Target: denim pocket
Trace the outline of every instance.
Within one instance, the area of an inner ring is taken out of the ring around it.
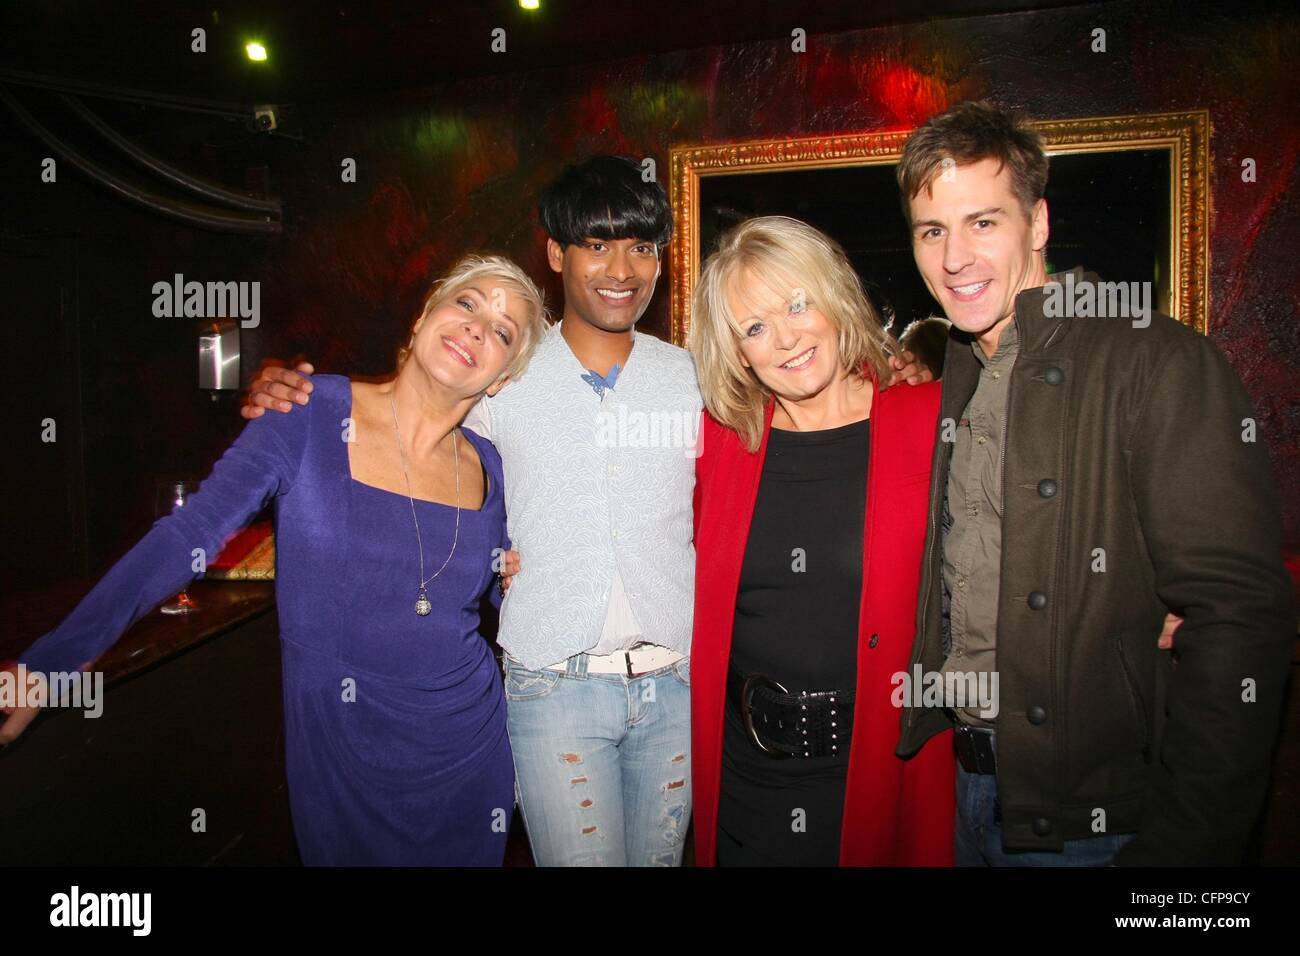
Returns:
[[[685,657],[671,666],[674,677],[678,679],[681,683],[688,687],[690,686],[690,657]]]
[[[507,660],[504,677],[504,689],[507,700],[517,701],[538,699],[551,692],[563,676],[555,671],[533,671]]]

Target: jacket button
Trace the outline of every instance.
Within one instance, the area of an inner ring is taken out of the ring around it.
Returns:
[[[1045,380],[1047,384],[1054,386],[1061,384],[1064,380],[1064,372],[1058,367],[1053,366],[1047,369],[1045,373]]]
[[[1044,708],[1038,705],[1032,705],[1027,712],[1027,718],[1030,723],[1037,726],[1043,724],[1047,718],[1047,714]]]
[[[1045,837],[1051,834],[1053,827],[1051,821],[1045,818],[1036,818],[1033,822],[1032,827],[1034,834],[1041,837]]]
[[[875,648],[879,641],[879,633],[873,633],[869,640],[869,648]]]
[[[1029,607],[1034,610],[1040,610],[1047,606],[1047,597],[1043,592],[1037,591],[1033,591],[1028,595],[1027,602]]]
[[[1055,496],[1058,490],[1057,482],[1051,479],[1044,479],[1039,482],[1037,487],[1038,493],[1042,498],[1050,498]]]

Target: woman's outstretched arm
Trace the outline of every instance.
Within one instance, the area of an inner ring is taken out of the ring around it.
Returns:
[[[312,414],[309,409],[296,416],[277,415],[249,422],[187,504],[154,523],[150,531],[109,571],[59,625],[32,644],[18,659],[32,673],[68,672],[86,668],[116,642],[125,630],[164,599],[180,590],[218,555],[225,542],[274,497],[286,494],[293,485],[305,448]]]

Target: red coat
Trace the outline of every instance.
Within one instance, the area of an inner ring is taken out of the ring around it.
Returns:
[[[845,866],[925,865],[948,866],[953,863],[954,769],[951,730],[934,737],[908,762],[895,756],[902,712],[891,703],[893,674],[908,671],[916,623],[916,606],[928,508],[930,469],[939,405],[939,383],[896,387],[875,394],[871,418],[856,695],[839,860]],[[755,454],[745,450],[737,434],[705,414],[695,500],[696,593],[691,664],[693,793],[697,866],[716,866],[716,836],[722,756],[726,683],[740,575],[775,407],[768,404],[761,447]],[[872,635],[880,635],[875,647],[868,646]]]

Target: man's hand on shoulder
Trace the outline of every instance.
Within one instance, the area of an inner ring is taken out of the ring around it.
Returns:
[[[935,377],[928,367],[921,363],[911,351],[903,351],[898,355],[888,357],[889,367],[893,370],[890,379],[885,383],[887,388],[904,381],[911,386],[934,381]]]
[[[286,414],[292,410],[293,404],[306,405],[314,386],[308,376],[315,371],[310,363],[299,363],[295,370],[273,365],[265,366],[251,384],[247,402],[241,408],[241,415],[248,420],[263,416],[265,408]]]

